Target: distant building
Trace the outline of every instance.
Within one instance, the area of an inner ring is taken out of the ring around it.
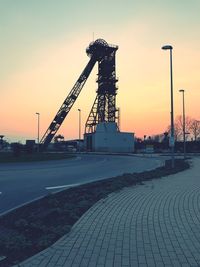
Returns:
[[[36,145],[35,140],[26,140],[26,143],[25,148],[27,153],[33,153],[35,151],[36,147]]]
[[[3,141],[4,135],[0,135],[0,150],[4,148],[3,147],[4,139]]]
[[[93,133],[86,133],[84,136],[84,144],[86,151],[105,152],[109,152],[130,153],[134,152],[134,133],[120,132],[117,127],[117,124],[114,122],[103,122],[98,124],[95,132]]]

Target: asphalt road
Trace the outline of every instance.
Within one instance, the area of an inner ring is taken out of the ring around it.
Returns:
[[[129,172],[140,172],[146,170],[153,169],[159,166],[162,162],[157,158],[145,158],[129,156],[103,155],[81,155],[76,158],[64,160],[43,162],[21,163],[14,163],[0,164],[0,214],[30,201],[46,195],[50,192],[54,192],[69,186],[112,177],[118,175]]]

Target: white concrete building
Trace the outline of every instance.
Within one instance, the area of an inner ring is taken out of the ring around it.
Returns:
[[[101,152],[114,152],[125,153],[130,152],[128,153],[134,152],[134,133],[120,132],[117,127],[117,124],[114,122],[102,122],[97,125],[96,132],[92,133],[85,134],[84,137],[84,145],[86,149],[86,150],[90,151]]]

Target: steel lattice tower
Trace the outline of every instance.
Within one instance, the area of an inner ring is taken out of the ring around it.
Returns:
[[[98,123],[103,122],[115,122],[117,117],[116,116],[116,94],[117,90],[116,83],[118,80],[116,79],[115,62],[115,54],[118,48],[117,46],[110,45],[102,39],[97,39],[96,41],[90,44],[86,51],[89,56],[91,56],[95,53],[99,54],[98,55],[98,77],[97,82],[98,84],[97,95],[86,123],[85,128],[85,133],[90,133],[94,132]]]
[[[97,82],[98,84],[97,95],[90,113],[87,120],[85,128],[85,133],[90,133],[94,132],[98,123],[103,122],[115,122],[117,118],[116,113],[117,112],[116,105],[116,90],[117,92],[116,84],[117,80],[115,70],[115,54],[119,46],[109,45],[105,40],[101,39],[97,39],[96,41],[92,42],[86,50],[86,52],[90,58],[88,63],[68,95],[61,106],[48,128],[40,141],[41,148],[42,150],[46,148],[59,129],[75,102],[79,95],[96,62],[98,62],[98,77]]]

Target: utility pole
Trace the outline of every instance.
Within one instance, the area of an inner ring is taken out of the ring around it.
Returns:
[[[81,133],[81,109],[78,109],[79,115],[79,150],[80,152],[80,147]]]
[[[37,149],[39,153],[39,134],[40,128],[39,130],[40,126],[40,113],[36,112],[37,117],[38,119],[37,120],[38,124],[37,131],[37,146],[38,144]]]
[[[186,140],[185,135],[186,137],[185,124],[185,99],[184,95],[185,91],[184,89],[181,89],[178,91],[182,93],[183,101],[182,99],[183,103],[182,101],[183,105],[183,138],[184,150],[183,154],[184,152],[184,159],[186,159]]]
[[[171,132],[170,140],[171,152],[171,166],[173,169],[175,165],[174,152],[175,141],[174,134],[174,115],[173,98],[173,79],[172,62],[172,51],[173,47],[170,45],[166,45],[161,48],[164,50],[170,50],[170,84],[171,100]]]

